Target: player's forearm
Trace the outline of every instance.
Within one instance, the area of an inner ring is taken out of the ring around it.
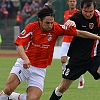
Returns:
[[[77,30],[77,36],[85,38],[95,39],[100,40],[100,36],[99,36],[95,34],[93,34],[89,32],[85,31]]]
[[[19,45],[17,51],[18,49],[18,52],[24,61],[23,64],[23,66],[25,69],[30,67],[30,62],[26,54],[25,54],[23,46]]]
[[[17,46],[17,50],[19,54],[23,59],[24,61],[24,59],[28,59],[27,55],[25,53],[23,46],[19,45]]]

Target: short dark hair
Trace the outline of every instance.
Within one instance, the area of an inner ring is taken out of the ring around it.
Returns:
[[[46,5],[37,13],[38,19],[39,17],[42,21],[46,16],[53,16],[54,17],[55,16],[55,12],[54,8],[50,5]]]
[[[94,0],[81,0],[81,5],[80,3],[82,9],[83,8],[85,4],[86,7],[90,7],[93,3],[95,9],[96,7],[96,1]]]

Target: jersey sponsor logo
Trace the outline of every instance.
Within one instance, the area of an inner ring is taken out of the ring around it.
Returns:
[[[24,35],[26,32],[25,30],[24,30],[20,33]]]
[[[52,39],[52,34],[50,32],[48,35],[48,41],[51,41]]]
[[[82,25],[82,27],[87,27],[84,25]]]
[[[35,45],[33,46],[43,48],[47,48],[51,45],[40,44],[42,45],[39,44],[36,44],[32,43],[32,45]]]
[[[89,23],[89,28],[92,29],[93,29],[94,25],[94,23]]]

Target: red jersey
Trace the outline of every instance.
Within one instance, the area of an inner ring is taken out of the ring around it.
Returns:
[[[76,10],[75,10],[72,12],[69,11],[71,10],[66,10],[64,13],[64,22],[65,22],[75,13],[79,11],[77,8]],[[63,36],[63,37],[62,41],[65,42],[71,42],[73,38],[73,36]]]
[[[17,14],[15,18],[16,23],[17,22],[20,22],[20,24],[23,20],[23,16],[21,14]]]
[[[5,18],[8,18],[9,12],[5,9],[4,8],[3,12],[5,16]]]
[[[52,30],[51,30],[48,32],[43,31],[40,27],[38,22],[35,22],[28,24],[24,29],[19,35],[15,42],[13,42],[17,45],[21,45],[26,47],[25,52],[28,57],[30,61],[32,66],[35,66],[41,68],[45,68],[49,65],[51,64],[53,55],[54,48],[56,41],[58,37],[58,36],[67,35],[71,36],[75,36],[77,35],[76,28],[74,27],[72,27],[68,29],[64,29],[64,25],[61,25],[55,22],[54,23]]]

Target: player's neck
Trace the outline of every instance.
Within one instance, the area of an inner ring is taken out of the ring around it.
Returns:
[[[69,9],[71,13],[72,12],[76,10],[76,8],[71,8]]]

